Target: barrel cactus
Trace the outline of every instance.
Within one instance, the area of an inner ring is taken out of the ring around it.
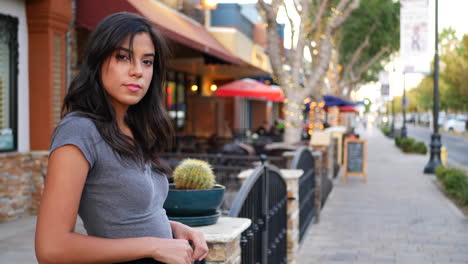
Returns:
[[[176,189],[209,189],[213,188],[215,181],[215,176],[210,165],[205,161],[194,159],[185,159],[176,167],[173,173],[173,177]]]

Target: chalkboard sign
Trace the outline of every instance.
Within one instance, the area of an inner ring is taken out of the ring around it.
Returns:
[[[359,139],[355,139],[347,138],[344,144],[344,181],[346,182],[348,176],[362,176],[365,183],[366,181],[366,171],[367,167],[366,160],[366,140]]]

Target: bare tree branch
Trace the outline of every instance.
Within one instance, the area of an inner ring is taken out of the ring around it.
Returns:
[[[316,28],[319,23],[321,23],[322,20],[328,5],[329,0],[323,0],[320,5],[319,8],[314,17],[314,21],[312,22],[310,27],[309,29],[309,33],[312,33]]]
[[[306,43],[307,48],[309,53],[309,55],[312,61],[309,64],[304,58],[303,65],[305,79],[304,80],[304,85],[307,87],[311,87],[309,83],[309,81],[312,77],[314,66],[313,66],[315,62],[316,59],[314,57],[315,55],[313,53],[314,47],[312,47],[311,41],[308,40]]]
[[[387,52],[390,51],[390,46],[386,46],[383,48],[371,58],[368,62],[364,64],[357,70],[355,74],[355,78],[360,79],[363,73],[365,72],[377,61]],[[355,81],[360,81],[358,80],[357,80]]]
[[[348,5],[347,5],[350,0],[341,0],[334,12],[333,17],[332,15],[331,32],[332,32],[342,25],[342,24],[349,16],[353,11],[359,7],[360,1],[361,0],[353,0],[353,2]],[[346,10],[344,9],[347,4]]]
[[[361,66],[358,70],[350,72],[349,78],[347,78],[345,82],[342,83],[343,87],[348,87],[348,89],[345,96],[349,97],[351,92],[352,91],[356,88],[356,84],[358,84],[361,80],[362,74],[363,74],[387,52],[390,51],[390,46],[387,46],[383,48],[377,53],[366,63]]]
[[[260,13],[264,20],[267,24],[267,36],[268,40],[267,45],[267,52],[269,56],[273,72],[281,86],[288,87],[286,80],[286,74],[283,70],[283,67],[285,59],[281,54],[280,45],[281,42],[277,33],[278,27],[276,21],[277,10],[276,13],[272,6],[266,3],[262,0],[257,1],[257,7],[260,11]]]
[[[296,0],[293,0],[294,7],[297,13],[300,14],[301,14],[302,11],[300,7],[299,9],[299,5]]]
[[[356,64],[359,60],[362,54],[362,52],[370,43],[370,37],[374,32],[376,28],[376,24],[374,24],[368,34],[364,40],[359,46],[354,53],[353,56],[343,71],[343,79],[346,79],[348,74],[352,71]]]
[[[293,82],[299,82],[299,77],[300,69],[303,64],[304,56],[304,48],[308,39],[303,35],[307,34],[309,17],[310,13],[309,12],[311,3],[310,0],[301,0],[301,13],[299,13],[301,21],[299,25],[298,38],[296,47],[293,52],[291,49],[292,55],[289,62],[292,68],[292,74]]]
[[[293,48],[295,33],[295,24],[294,24],[292,19],[290,15],[289,14],[288,10],[285,3],[283,1],[283,6],[285,10],[286,15],[289,21],[291,29],[291,51]]]

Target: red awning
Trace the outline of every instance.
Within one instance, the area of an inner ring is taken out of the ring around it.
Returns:
[[[182,44],[210,55],[227,62],[234,64],[241,64],[242,62],[239,58],[232,54],[225,48],[202,26],[194,22],[168,7],[153,0],[82,0],[77,1],[76,16],[77,18],[76,25],[87,28],[91,30],[105,17],[111,14],[119,12],[129,12],[138,13],[145,17],[153,23],[157,29],[167,37]]]
[[[339,109],[340,112],[354,112],[358,113],[357,112],[354,106],[340,106]]]
[[[232,97],[237,96],[241,97],[254,98],[265,99],[271,101],[283,101],[284,97],[282,91],[279,87],[277,88],[262,83],[252,79],[245,78],[245,79],[238,80],[219,87],[215,94],[220,97]]]
[[[338,106],[339,112],[353,112],[358,113],[358,112],[355,108],[354,106]],[[331,107],[329,107],[325,106],[324,109],[327,113]]]

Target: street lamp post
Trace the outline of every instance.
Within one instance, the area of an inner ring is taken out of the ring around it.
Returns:
[[[392,98],[392,120],[390,129],[390,133],[389,135],[392,139],[395,135],[395,113],[394,102],[394,98]]]
[[[407,136],[406,117],[406,105],[407,101],[406,94],[406,85],[405,74],[403,74],[403,82],[404,80],[403,87],[403,93],[402,102],[403,120],[403,124],[401,130],[400,137],[402,138],[406,138]]]
[[[441,140],[441,136],[438,132],[439,127],[438,123],[439,105],[439,66],[438,43],[438,0],[435,0],[435,44],[434,67],[434,90],[433,121],[433,126],[434,130],[431,136],[431,141],[430,146],[431,150],[430,155],[430,159],[428,163],[424,169],[424,173],[429,173],[433,174],[435,172],[435,168],[442,165],[440,157]]]

